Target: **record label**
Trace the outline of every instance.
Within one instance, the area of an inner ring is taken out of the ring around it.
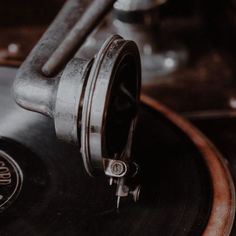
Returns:
[[[19,166],[18,165],[9,155],[2,151],[0,151],[0,212],[1,212],[15,200],[19,194],[20,191],[22,186],[23,178],[22,172]]]

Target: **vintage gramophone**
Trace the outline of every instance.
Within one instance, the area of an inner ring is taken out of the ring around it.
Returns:
[[[35,48],[31,53],[19,70],[14,85],[14,93],[16,102],[26,109],[38,112],[53,118],[57,137],[63,140],[76,144],[81,151],[85,167],[88,174],[93,176],[102,170],[110,179],[110,184],[115,181],[117,185],[118,207],[120,197],[128,195],[131,190],[125,184],[126,175],[135,176],[138,170],[138,166],[130,161],[130,155],[139,97],[141,80],[140,69],[140,59],[137,47],[134,42],[125,40],[119,36],[115,35],[108,38],[94,58],[90,59],[79,58],[75,54],[88,35],[99,22],[98,19],[104,15],[113,5],[114,1],[95,1],[81,17],[81,10],[87,6],[85,1],[78,2],[73,0],[66,3],[61,12]],[[135,191],[134,199],[138,198],[139,187]]]
[[[233,178],[228,166],[234,164],[233,159],[229,159],[230,165],[221,155],[211,142],[197,129],[182,117],[169,109],[153,97],[162,98],[158,86],[170,76],[189,60],[189,48],[177,38],[161,33],[161,10],[169,1],[101,0],[88,1],[68,0],[54,21],[19,68],[0,67],[0,226],[0,234],[5,235],[79,235],[200,235],[215,236],[228,235],[234,231],[235,195]],[[194,31],[200,27],[205,16],[192,14],[186,27]],[[11,44],[8,49],[11,57],[18,49],[17,44]],[[12,96],[23,109],[14,104]],[[141,90],[141,76],[145,85]]]

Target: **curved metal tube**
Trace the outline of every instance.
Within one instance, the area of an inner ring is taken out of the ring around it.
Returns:
[[[30,110],[38,112],[51,117],[53,116],[53,112],[55,100],[56,93],[57,81],[58,76],[50,78],[45,77],[41,72],[41,68],[51,55],[56,49],[64,37],[74,25],[75,21],[79,19],[82,14],[83,10],[89,2],[85,0],[75,1],[77,0],[69,0],[62,9],[54,21],[29,55],[18,71],[13,87],[14,96],[17,103],[24,108]]]
[[[107,12],[112,8],[114,3],[117,0],[94,0],[88,8],[86,12],[75,25],[61,44],[52,55],[45,64],[42,69],[43,73],[47,76],[51,76],[57,73],[65,64],[76,52],[82,45],[86,39],[89,35],[94,29]]]
[[[45,64],[50,58],[55,59],[51,56],[60,49],[63,44],[65,36],[68,35],[67,40],[70,35],[75,36],[75,29],[77,34],[77,38],[70,37],[71,40],[78,41],[79,45],[75,43],[70,48],[70,58],[76,52],[85,40],[87,35],[94,29],[91,26],[96,26],[101,21],[96,16],[104,16],[112,5],[113,0],[109,0],[103,6],[104,0],[95,0],[93,4],[89,8],[88,14],[86,11],[91,1],[89,0],[68,0],[54,21],[19,69],[13,87],[14,96],[17,103],[24,108],[29,110],[38,112],[48,116],[53,117],[58,84],[59,82],[60,72],[55,73],[56,75],[52,77],[48,77],[42,74],[42,69]],[[68,54],[66,57],[58,58],[63,60],[63,66],[67,63],[69,59]],[[81,24],[85,22],[91,25],[83,30]],[[100,3],[102,7],[98,9],[95,7]],[[65,56],[65,50],[61,53]],[[83,31],[81,35],[80,35],[79,31]],[[80,18],[82,23],[78,22]],[[91,15],[92,11],[94,15]],[[78,31],[78,26],[80,26]]]

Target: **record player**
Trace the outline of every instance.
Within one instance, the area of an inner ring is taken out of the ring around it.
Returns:
[[[235,37],[234,0],[216,3],[209,1],[149,0],[144,1],[124,0],[72,0],[62,1],[56,0],[36,2],[25,0],[25,5],[13,0],[6,3],[1,3],[0,74],[0,235],[6,236],[21,235],[134,235],[197,235],[212,236],[235,235],[235,136],[235,89],[234,82]],[[6,14],[18,16],[16,20]]]

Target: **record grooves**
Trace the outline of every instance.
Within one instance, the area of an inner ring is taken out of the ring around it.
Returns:
[[[116,211],[114,191],[107,183],[107,179],[101,177],[94,179],[87,176],[83,168],[82,161],[77,148],[63,143],[56,139],[52,122],[48,119],[16,107],[9,94],[12,79],[5,76],[0,79],[0,145],[0,149],[12,157],[18,164],[23,173],[24,181],[18,197],[9,207],[0,214],[0,235],[6,236],[43,235],[138,235],[201,235],[207,225],[212,208],[213,190],[210,176],[202,155],[184,134],[147,105],[141,105],[138,126],[136,133],[133,154],[140,166],[140,180],[142,185],[141,200],[135,204],[129,199],[122,201],[120,211]],[[16,119],[19,122],[11,122]]]

